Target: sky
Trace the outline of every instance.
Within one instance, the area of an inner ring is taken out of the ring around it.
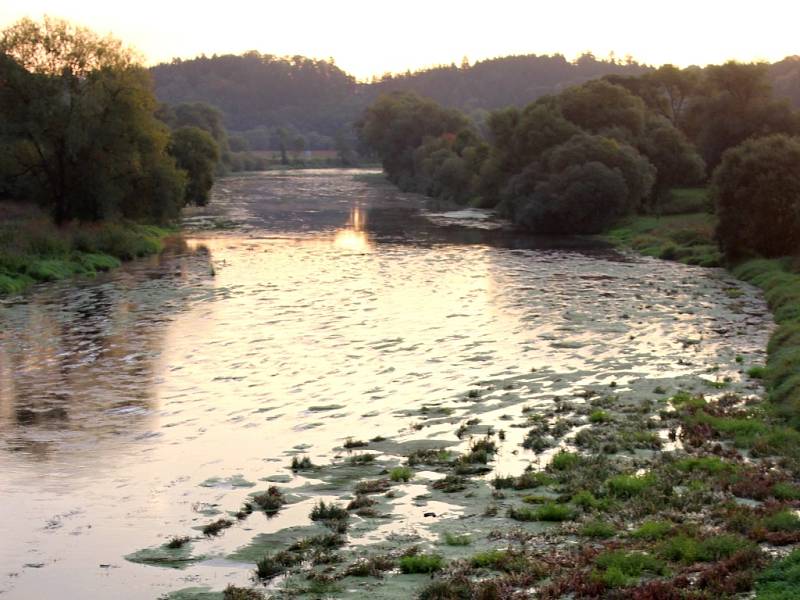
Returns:
[[[599,57],[629,55],[646,64],[704,65],[729,60],[779,60],[788,55],[800,54],[800,36],[797,32],[800,4],[795,0],[726,1],[714,0],[677,0],[653,2],[649,0],[459,0],[302,0],[230,0],[209,2],[174,0],[119,2],[112,0],[1,0],[0,5],[0,27],[6,27],[22,17],[41,18],[44,14],[68,19],[103,34],[111,33],[137,49],[149,64],[201,55],[240,53],[251,50],[278,55],[302,55],[318,58],[333,58],[340,67],[362,80],[389,72],[402,72],[439,64],[461,63],[464,56],[471,61],[512,54],[563,54],[570,60],[589,50]]]

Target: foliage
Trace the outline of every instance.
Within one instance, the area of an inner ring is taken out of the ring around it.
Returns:
[[[441,556],[434,554],[415,554],[413,555],[401,557],[399,564],[401,572],[408,574],[422,573],[427,574],[441,570],[444,565],[444,561]]]
[[[174,156],[178,167],[186,171],[188,179],[186,187],[185,200],[187,204],[194,204],[202,206],[208,204],[209,194],[214,181],[214,170],[219,159],[219,146],[212,136],[202,129],[192,126],[184,126],[172,132],[169,148],[170,155]]]
[[[719,167],[714,173],[712,184],[712,196],[716,204],[719,220],[717,235],[722,249],[730,258],[739,258],[754,254],[771,257],[794,253],[800,245],[800,138],[775,135],[746,141],[736,148],[726,152]]]
[[[0,186],[5,192],[37,200],[51,211],[58,224],[77,218],[87,221],[121,217],[165,221],[176,217],[183,202],[185,177],[167,153],[168,135],[166,129],[154,116],[156,105],[150,86],[149,75],[137,62],[133,55],[118,43],[62,21],[47,18],[40,24],[25,18],[4,31],[0,40],[0,77],[5,83],[0,89],[0,151],[4,174]]]

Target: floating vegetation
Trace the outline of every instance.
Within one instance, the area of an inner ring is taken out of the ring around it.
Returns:
[[[235,523],[228,519],[222,518],[217,520],[202,527],[202,533],[209,537],[218,535],[225,529],[230,527]]]
[[[304,456],[300,458],[293,456],[291,463],[291,470],[295,472],[305,470],[310,470],[316,468],[309,456]]]
[[[270,486],[267,492],[259,494],[253,496],[253,501],[260,509],[269,514],[277,513],[286,502],[285,498],[278,488],[275,486]]]

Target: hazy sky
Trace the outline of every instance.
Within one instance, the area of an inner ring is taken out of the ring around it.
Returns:
[[[1,0],[0,5],[0,26],[5,27],[24,15],[38,19],[44,14],[66,18],[105,33],[111,32],[142,52],[150,63],[201,54],[238,53],[254,49],[264,53],[334,58],[339,66],[360,78],[439,64],[459,63],[465,55],[473,62],[482,58],[525,53],[549,54],[559,52],[571,59],[588,50],[603,58],[613,51],[619,58],[629,54],[644,63],[705,64],[728,60],[778,59],[800,52],[798,25],[800,3],[795,0],[726,1],[714,0],[676,0],[660,2],[625,0],[499,0],[485,1],[459,0],[295,0],[227,1],[139,0],[131,3],[111,0]]]

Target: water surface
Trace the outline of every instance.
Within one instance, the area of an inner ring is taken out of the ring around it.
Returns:
[[[286,469],[292,455],[302,451],[319,464],[331,463],[347,436],[390,438],[382,454],[400,461],[398,444],[418,440],[464,445],[454,434],[458,424],[478,414],[485,426],[520,416],[523,406],[545,406],[589,388],[652,393],[653,384],[742,379],[735,355],[750,364],[761,360],[771,323],[757,291],[720,271],[632,257],[586,240],[533,239],[507,230],[479,213],[426,208],[420,197],[399,193],[369,172],[328,170],[250,175],[223,179],[213,191],[219,216],[188,218],[189,231],[161,256],[137,262],[99,279],[43,285],[0,306],[0,511],[0,595],[4,598],[152,598],[180,588],[202,585],[215,589],[249,580],[251,565],[224,558],[255,535],[305,523],[316,494],[309,493],[272,520],[258,514],[218,538],[196,541],[195,552],[209,558],[180,571],[129,562],[123,557],[177,535],[196,535],[214,512],[235,511],[248,494],[275,476],[301,491],[314,481]],[[356,541],[367,542],[391,531],[425,532],[424,507],[409,500],[418,493],[413,484],[395,503],[394,519]],[[517,446],[524,431],[515,431],[499,457],[504,472],[517,472],[538,457]],[[438,513],[459,512],[458,506],[435,506]],[[431,406],[442,408],[442,418],[429,419]],[[481,403],[468,402],[470,390],[479,390]]]

